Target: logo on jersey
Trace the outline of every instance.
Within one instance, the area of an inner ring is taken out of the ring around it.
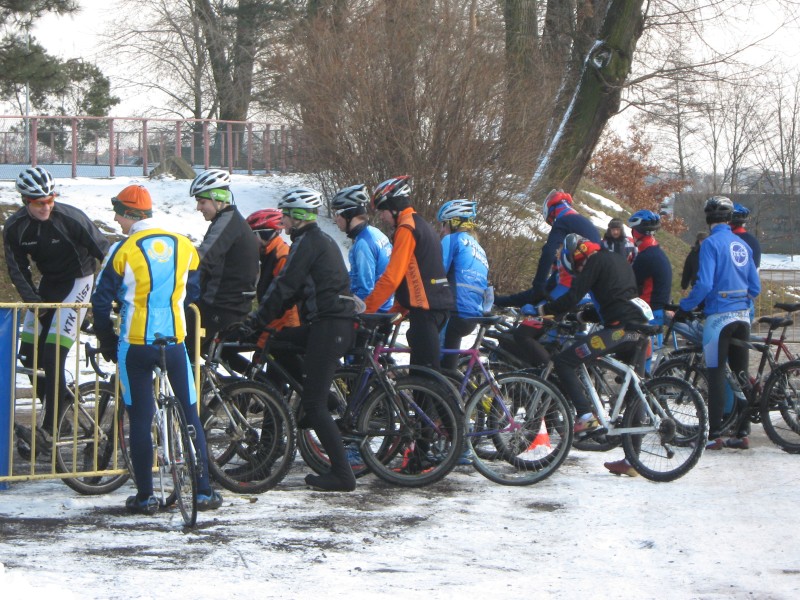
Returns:
[[[737,267],[742,267],[746,265],[749,257],[749,253],[747,248],[743,242],[735,241],[730,244],[730,252],[732,260]]]
[[[596,350],[605,350],[606,346],[603,340],[600,336],[593,336],[589,341],[592,348]]]
[[[155,239],[147,249],[147,254],[150,259],[154,261],[163,263],[171,260],[174,252],[172,246],[167,244],[162,239]]]

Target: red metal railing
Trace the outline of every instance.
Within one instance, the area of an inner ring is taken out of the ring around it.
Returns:
[[[301,170],[306,166],[299,129],[295,126],[275,125],[266,122],[181,119],[55,116],[28,116],[10,115],[0,117],[0,179],[16,177],[17,166],[42,164],[71,166],[69,175],[112,176],[138,171],[145,176],[158,164],[172,156],[181,156],[192,166],[206,168],[214,167],[252,174],[258,172]],[[15,169],[4,169],[3,165],[13,165]],[[90,171],[83,167],[96,167]]]

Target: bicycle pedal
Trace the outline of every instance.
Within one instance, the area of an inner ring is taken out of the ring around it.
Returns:
[[[603,436],[608,433],[608,429],[604,427],[599,428],[582,434],[576,434],[576,438],[580,440],[592,439]]]

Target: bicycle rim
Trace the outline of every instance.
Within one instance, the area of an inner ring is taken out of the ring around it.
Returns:
[[[651,409],[655,415],[654,421],[647,414],[641,399],[637,398],[627,404],[623,418],[623,427],[652,427],[651,432],[623,435],[623,446],[627,460],[645,478],[659,482],[671,481],[681,477],[694,467],[704,450],[708,437],[708,417],[705,405],[698,392],[688,383],[680,379],[671,377],[658,377],[645,382],[644,386],[651,402]]]
[[[393,484],[408,487],[417,487],[434,483],[448,474],[454,467],[463,450],[463,416],[450,400],[450,390],[441,390],[431,379],[413,376],[398,376],[393,387],[394,396],[390,398],[382,389],[376,390],[367,398],[359,416],[357,432],[365,437],[360,448],[363,458],[373,472],[383,480]]]
[[[786,452],[794,454],[800,453],[800,361],[793,361],[782,365],[770,375],[761,399],[760,413],[762,426],[770,440]]]
[[[487,383],[470,398],[466,410],[466,444],[475,469],[490,480],[505,485],[530,485],[549,477],[564,461],[571,449],[573,430],[573,411],[562,395],[552,385],[533,376],[521,373],[511,373],[497,377],[495,390]]]
[[[221,402],[213,410],[208,408],[204,411],[203,424],[207,444],[210,475],[226,489],[235,493],[261,493],[275,487],[285,476],[294,461],[296,450],[296,437],[294,419],[290,411],[277,392],[269,386],[249,381],[240,381],[224,386],[220,391]]]
[[[176,399],[172,397],[167,405],[168,448],[167,446],[169,469],[174,487],[175,501],[181,513],[184,523],[188,527],[192,527],[196,524],[197,510],[197,474],[194,449],[182,408]]]
[[[119,439],[119,429],[115,427],[117,411],[123,409],[117,406],[114,386],[108,382],[100,382],[96,387],[94,382],[87,382],[78,386],[78,401],[67,404],[61,413],[58,423],[58,435],[56,443],[56,468],[59,473],[73,473],[109,471],[103,473],[62,479],[65,484],[81,494],[90,495],[109,493],[121,487],[129,478],[126,458],[124,454],[124,441]]]

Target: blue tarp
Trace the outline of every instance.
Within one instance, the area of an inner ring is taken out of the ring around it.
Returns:
[[[15,358],[16,338],[16,333],[14,329],[14,310],[2,308],[0,312],[0,476],[8,476],[10,436],[11,424],[11,404],[13,400],[12,387],[10,376]],[[9,488],[7,483],[0,483],[0,490]]]

